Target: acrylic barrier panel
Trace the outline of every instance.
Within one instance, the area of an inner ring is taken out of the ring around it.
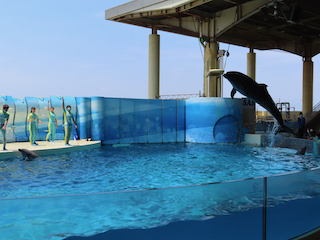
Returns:
[[[163,110],[162,104],[162,100],[154,99],[149,99],[149,108],[148,127],[148,142],[151,143],[158,143],[163,141],[162,136],[163,131],[162,130],[163,121],[162,108]]]
[[[27,111],[28,109],[27,117],[30,113],[33,106],[34,107],[36,108],[36,112],[35,112],[38,116],[39,119],[41,119],[39,115],[39,107],[38,98],[34,97],[25,97],[25,100],[27,104]],[[30,135],[29,128],[29,124],[27,121],[27,134],[29,140]],[[37,121],[37,126],[39,126],[39,124]]]
[[[163,100],[163,142],[167,143],[168,142],[177,142],[177,100]]]
[[[140,130],[140,100],[138,99],[134,99],[132,100],[133,102],[133,128],[132,132],[133,136],[132,141],[133,139],[133,143],[139,143]]]
[[[90,98],[81,97],[77,97],[76,99],[77,107],[77,121],[79,137],[81,139],[86,139],[90,137],[90,135],[88,131],[87,133],[88,127],[89,123],[90,125],[91,117],[91,113],[90,108],[88,108],[87,103],[91,101]]]
[[[56,137],[55,135],[56,140],[63,140],[64,138],[64,121],[62,105],[62,97],[58,96],[51,96],[50,99],[50,106],[54,107],[54,111],[56,115],[56,118],[58,123],[58,127],[56,130]]]
[[[313,154],[317,156],[320,156],[320,140],[315,140],[317,141],[313,141]]]
[[[104,131],[105,141],[103,141],[103,144],[116,144],[120,142],[120,122],[119,124],[120,118],[120,99],[118,98],[105,98],[104,103],[104,117],[105,115],[104,122]]]
[[[135,126],[134,119],[135,121],[134,114],[135,116],[134,109],[134,101],[131,99],[120,99],[120,125],[119,129],[120,139],[120,143],[133,143],[134,141],[134,134]]]
[[[87,114],[88,112],[89,114],[89,116],[87,116],[87,123],[86,127],[87,127],[86,131],[88,139],[89,138],[91,138],[91,98],[86,98],[85,105]]]
[[[0,199],[1,209],[0,228],[3,239],[46,239],[50,236],[56,239],[63,239],[69,236],[88,236],[114,229],[147,229],[166,225],[171,222],[194,220],[207,220],[221,216],[234,214],[256,208],[262,208],[262,191],[263,179],[253,179],[249,180],[206,185],[150,190],[84,195],[37,198],[11,199]],[[262,231],[262,210],[251,213],[249,218],[245,219],[247,228],[244,232],[248,235],[242,239],[260,239]],[[213,224],[208,226],[213,240],[216,232],[223,231],[227,239],[233,239],[228,238],[228,234],[232,234],[228,225],[221,229]]]
[[[139,132],[139,136],[138,143],[147,143],[148,141],[148,108],[149,110],[148,100],[146,99],[138,99],[140,100],[136,100],[136,103],[139,105],[139,109],[136,108],[137,113],[138,111],[139,117],[139,121],[136,126],[136,128]]]
[[[26,102],[25,99],[14,99],[15,104],[14,125],[15,126],[14,131],[15,137],[17,142],[28,141],[27,132],[28,128],[27,130],[28,123],[27,125],[27,115],[28,115]]]
[[[238,143],[240,140],[240,133],[241,133],[240,129],[242,129],[239,123],[237,118],[232,115],[226,115],[218,120],[215,124],[213,131],[213,135],[216,142],[219,143]]]
[[[186,104],[185,100],[177,100],[177,142],[185,142],[185,108]]]
[[[242,99],[211,98],[191,98],[186,101],[186,142],[211,143],[231,143],[238,142],[239,140],[242,123]],[[232,118],[223,119],[227,116],[231,116]],[[238,124],[237,128],[234,127]]]
[[[9,142],[14,142],[16,141],[15,132],[14,133],[15,128],[14,121],[14,117],[15,107],[13,98],[10,96],[1,96],[0,99],[0,110],[3,110],[3,105],[5,104],[9,105],[9,108],[8,113],[10,114],[8,122],[6,129],[6,141]],[[0,137],[0,141],[2,144],[2,137]]]
[[[320,226],[320,219],[319,215],[320,209],[320,169],[318,168],[314,170],[300,172],[292,174],[283,175],[268,177],[267,182],[267,197],[268,202],[267,215],[267,239],[277,240],[278,239],[290,239],[307,232],[315,228]]]
[[[91,100],[91,137],[93,141],[100,141],[105,140],[104,135],[104,130],[105,110],[105,98],[101,97],[92,97]]]
[[[49,112],[47,109],[48,102],[49,98],[38,98],[39,109],[37,109],[37,113],[40,120],[44,122],[42,123],[38,123],[38,131],[37,140],[40,140],[45,141],[46,139],[46,137],[49,131],[48,129],[49,118],[48,114]],[[50,106],[50,103],[49,104]]]
[[[76,101],[75,97],[64,97],[64,103],[65,109],[69,104],[71,107],[71,112],[73,115],[75,121],[77,122],[76,115],[77,117],[77,112]],[[78,136],[77,130],[74,125],[73,123],[72,126],[72,130],[70,139],[72,139],[76,136]],[[65,125],[65,122],[64,123]]]

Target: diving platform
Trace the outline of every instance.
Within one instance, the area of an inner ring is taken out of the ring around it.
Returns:
[[[0,150],[0,159],[4,159],[14,157],[20,157],[23,155],[17,149],[27,149],[35,153],[40,156],[51,154],[56,154],[79,151],[98,148],[101,147],[101,141],[97,141],[75,140],[70,140],[70,146],[66,146],[63,140],[58,140],[54,142],[41,141],[37,141],[38,145],[36,146],[31,146],[30,142],[21,142],[7,143],[6,145],[7,151]],[[2,149],[2,144],[1,147]]]

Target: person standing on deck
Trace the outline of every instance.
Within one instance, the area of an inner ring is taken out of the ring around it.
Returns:
[[[56,130],[58,126],[58,125],[55,113],[54,112],[54,107],[51,107],[49,110],[49,103],[50,101],[48,99],[47,109],[49,112],[49,118],[48,129],[49,131],[46,137],[46,140],[50,142],[50,141],[54,142],[55,140],[55,136]],[[51,134],[51,138],[49,140],[49,138]]]
[[[71,107],[72,106],[68,105],[65,110],[64,103],[64,98],[62,98],[62,106],[64,113],[65,131],[65,145],[69,146],[70,145],[69,142],[72,130],[72,120],[74,124],[76,129],[77,129],[77,126],[72,113],[71,112]]]
[[[7,150],[6,147],[6,128],[9,118],[9,113],[7,112],[9,108],[9,106],[7,105],[3,105],[3,110],[0,111],[0,126],[3,142],[3,150]]]
[[[37,145],[36,141],[38,129],[37,131],[37,125],[36,120],[41,123],[43,123],[43,121],[39,120],[38,115],[35,113],[36,109],[37,108],[33,107],[32,106],[30,114],[28,115],[27,120],[29,123],[30,141],[32,146]]]
[[[303,114],[304,113],[300,112],[300,117],[298,119],[298,137],[301,138],[302,138],[304,134],[305,122],[305,117],[304,119]]]

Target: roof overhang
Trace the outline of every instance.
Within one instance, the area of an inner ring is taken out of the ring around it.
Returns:
[[[109,20],[131,24],[149,28],[156,26],[159,30],[195,37],[203,37],[208,41],[217,41],[262,50],[275,49],[279,49],[299,55],[308,58],[317,55],[320,51],[320,1],[310,0],[147,0],[135,0],[125,4],[109,9],[105,11],[105,18]]]

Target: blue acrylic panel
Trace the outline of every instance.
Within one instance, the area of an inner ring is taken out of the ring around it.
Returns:
[[[80,139],[85,139],[90,138],[90,135],[88,131],[88,126],[90,126],[91,116],[91,111],[89,107],[88,109],[88,101],[89,103],[91,102],[90,98],[81,97],[77,97],[76,99],[77,105],[77,119],[78,131]]]
[[[242,125],[242,103],[241,99],[210,98],[195,98],[186,100],[186,142],[211,143],[230,143],[239,142],[240,140]]]
[[[318,139],[317,141],[313,141],[313,154],[316,156],[320,156],[320,142]]]
[[[149,131],[148,142],[151,143],[158,143],[163,141],[162,138],[162,123],[163,125],[162,116],[162,100],[154,99],[149,99],[149,108],[148,127]]]
[[[138,99],[133,99],[133,118],[133,143],[139,143],[140,127],[141,129],[140,122],[140,100]]]
[[[148,100],[146,99],[145,99],[136,100],[139,102],[139,122],[136,127],[139,131],[139,136],[138,143],[147,143],[148,141]]]
[[[64,97],[64,103],[65,109],[69,104],[71,107],[71,113],[73,114],[74,118],[74,119],[77,123],[76,115],[77,117],[77,112],[76,101],[75,97]],[[77,136],[78,136],[77,130],[76,129],[74,125],[72,125],[71,139],[73,139]]]
[[[91,98],[86,98],[85,102],[86,110],[86,112],[90,115],[87,115],[87,119],[86,130],[87,138],[91,138]]]
[[[64,138],[64,127],[63,123],[64,121],[63,116],[62,101],[62,97],[56,96],[51,96],[50,99],[50,107],[54,107],[54,113],[56,114],[56,118],[58,123],[58,127],[56,130],[56,140],[63,140]]]
[[[34,107],[36,108],[36,112],[35,113],[39,116],[37,117],[41,120],[40,116],[39,115],[39,107],[38,98],[34,97],[25,97],[25,100],[27,104],[27,108],[28,112],[27,114],[29,114],[31,112],[31,108]],[[29,123],[27,123],[27,132],[28,140],[30,136],[29,127]],[[37,126],[39,127],[40,122],[37,122]]]
[[[105,103],[105,99],[102,97],[92,97],[91,100],[91,139],[94,141],[101,141],[105,140],[104,137],[104,114],[105,110],[104,109]]]
[[[240,126],[238,120],[232,115],[226,115],[218,120],[215,125],[213,131],[213,135],[216,142],[221,143],[238,143],[240,139]]]
[[[163,100],[163,142],[176,142],[177,140],[177,100]]]
[[[134,100],[130,99],[120,99],[120,126],[119,130],[120,136],[120,143],[133,143],[134,141]]]
[[[14,127],[15,125],[14,132],[17,143],[18,142],[28,141],[27,130],[28,130],[27,127],[28,125],[26,119],[27,121],[27,115],[28,115],[26,102],[25,99],[14,99],[15,104],[15,115],[13,111],[14,121]]]
[[[185,142],[185,111],[186,101],[184,100],[177,100],[177,142]]]
[[[40,120],[44,122],[42,123],[38,123],[38,132],[37,139],[40,140],[45,141],[48,133],[48,129],[49,117],[48,115],[49,111],[47,110],[48,100],[50,99],[46,98],[38,98],[39,109],[36,110],[37,113]]]
[[[15,142],[16,140],[15,134],[14,131],[15,130],[14,119],[15,107],[13,98],[10,96],[1,96],[0,99],[0,110],[3,110],[3,105],[9,105],[9,108],[8,113],[10,114],[8,122],[6,129],[6,138],[7,142]],[[0,137],[0,141],[2,144],[2,137]]]
[[[310,231],[319,227],[320,223],[319,213],[320,209],[320,196],[319,198],[320,190],[320,168],[315,168],[314,170],[297,172],[292,174],[275,175],[267,178],[267,195],[268,199],[267,212],[267,233],[268,239],[276,240],[287,239],[293,239],[302,234]],[[299,238],[302,239],[309,239],[307,238]]]
[[[49,239],[52,235],[56,239],[70,239],[65,237],[75,235],[92,239],[151,240],[155,239],[184,240],[200,240],[224,239],[251,240],[261,239],[262,229],[263,178],[240,181],[228,182],[216,184],[210,184],[149,190],[132,191],[62,196],[8,199],[0,199],[1,211],[0,226],[2,239]],[[123,235],[114,236],[106,235],[95,238],[90,236],[106,231],[115,233],[113,229],[118,229]],[[287,228],[293,225],[282,223]],[[278,234],[282,233],[281,228]],[[142,232],[150,233],[146,235]],[[294,213],[295,209],[290,212]]]
[[[105,139],[104,144],[115,144],[120,142],[120,135],[119,131],[120,123],[119,124],[120,118],[120,99],[118,98],[105,98],[105,114],[104,127],[105,131],[104,136],[105,134]]]

